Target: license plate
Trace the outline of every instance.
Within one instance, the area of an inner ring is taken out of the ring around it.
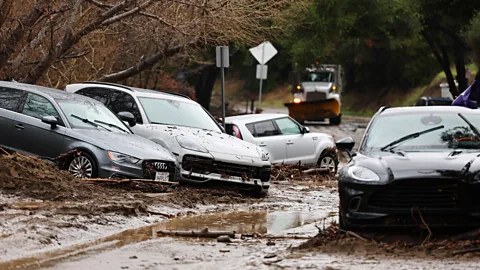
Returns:
[[[169,181],[169,172],[156,172],[155,179],[157,181]]]

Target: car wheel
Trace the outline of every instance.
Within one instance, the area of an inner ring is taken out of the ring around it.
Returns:
[[[329,119],[330,126],[331,125],[340,125],[341,121],[341,113],[338,117],[334,117]]]
[[[317,163],[319,168],[325,168],[329,169],[332,173],[336,173],[337,172],[338,162],[337,158],[334,154],[330,153],[323,153],[319,158],[318,162]]]
[[[93,158],[89,155],[85,153],[81,153],[81,154],[75,156],[71,161],[68,167],[68,171],[76,178],[93,178],[97,176],[97,167],[95,162]]]

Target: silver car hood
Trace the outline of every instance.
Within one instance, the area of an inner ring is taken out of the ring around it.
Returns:
[[[174,152],[174,147],[170,147],[172,142],[176,144],[175,136],[184,136],[196,142],[208,150],[212,154],[219,153],[239,156],[261,158],[260,154],[257,151],[257,146],[251,143],[239,139],[233,136],[224,133],[205,130],[194,128],[178,126],[151,125],[146,128],[153,131],[158,130],[159,139],[163,140],[170,149]]]
[[[176,161],[175,157],[171,152],[160,145],[140,136],[133,134],[110,132],[102,130],[90,129],[72,129],[72,133],[70,136],[77,138],[103,149],[117,152],[143,159],[149,159],[171,161]]]
[[[326,82],[303,82],[301,83],[303,88],[306,92],[319,91],[327,91],[332,87],[332,83]]]

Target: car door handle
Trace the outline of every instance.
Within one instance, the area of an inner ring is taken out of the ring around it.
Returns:
[[[285,144],[290,145],[294,144],[293,141],[286,141],[288,142]]]
[[[267,145],[263,143],[259,144],[260,147],[266,147]]]
[[[21,124],[17,124],[16,126],[15,124],[15,128],[18,130],[23,130],[24,128],[25,127]]]

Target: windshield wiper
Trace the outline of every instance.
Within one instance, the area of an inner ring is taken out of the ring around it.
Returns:
[[[128,133],[127,131],[118,126],[114,124],[105,122],[98,120],[94,120],[95,123],[99,123],[104,125],[108,125],[107,126],[115,128],[126,133]]]
[[[92,121],[88,120],[90,119],[80,117],[74,114],[71,114],[72,117],[80,120],[85,123],[87,123],[93,126],[99,128],[97,127],[101,127],[109,131],[110,133],[111,131],[111,130],[103,126],[101,126]]]
[[[439,126],[422,131],[413,133],[402,137],[385,146],[380,149],[381,151],[385,151],[387,148],[391,148],[388,150],[391,150],[397,145],[408,140],[416,138],[424,134],[432,132],[444,128],[444,125],[440,125],[442,126]]]
[[[475,134],[478,138],[480,138],[480,134],[476,127],[460,113],[458,113],[459,117],[468,124],[470,128]]]

